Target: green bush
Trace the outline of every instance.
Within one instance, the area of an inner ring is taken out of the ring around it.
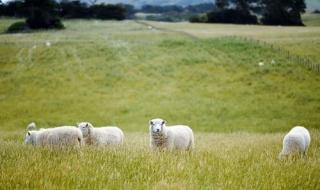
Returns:
[[[8,33],[13,33],[26,32],[30,30],[30,29],[25,22],[16,22],[14,23],[8,27],[7,32]]]
[[[203,15],[196,15],[192,16],[189,18],[189,22],[194,23],[204,23],[208,21],[207,15],[205,14]]]

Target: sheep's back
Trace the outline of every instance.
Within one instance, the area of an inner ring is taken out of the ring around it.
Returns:
[[[306,147],[308,147],[310,143],[311,139],[309,131],[305,128],[301,126],[297,126],[293,128],[292,128],[289,133],[299,133],[303,135],[305,143],[306,143]]]
[[[109,126],[111,127],[104,127],[94,128],[92,137],[95,142],[99,144],[117,144],[122,143],[123,139],[123,133],[121,129],[117,127],[113,127]]]
[[[175,145],[179,148],[190,148],[190,146],[193,146],[194,137],[193,136],[193,132],[191,128],[187,126],[183,125],[176,125],[174,126],[169,126],[167,127],[168,133],[168,137],[171,138],[170,136],[173,136]]]

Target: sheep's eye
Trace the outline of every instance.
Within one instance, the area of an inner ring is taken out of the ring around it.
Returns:
[[[150,125],[154,125],[152,121],[150,121]]]
[[[165,121],[162,121],[162,125],[166,124],[165,123]]]

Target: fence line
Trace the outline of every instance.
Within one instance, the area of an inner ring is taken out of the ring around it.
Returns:
[[[292,53],[284,48],[268,42],[247,37],[243,36],[223,36],[219,39],[224,39],[228,38],[236,40],[240,40],[256,44],[260,46],[269,48],[278,53],[279,53],[291,62],[300,64],[310,70],[320,73],[320,63],[318,64],[312,61],[310,58],[297,55]],[[135,22],[141,25],[154,28],[154,29],[166,32],[177,33],[188,37],[194,40],[199,40],[201,39],[197,36],[184,31],[182,31],[170,29],[158,27],[143,21],[135,20]]]
[[[297,63],[304,66],[305,67],[310,70],[320,73],[320,64],[314,62],[309,58],[294,54],[284,48],[281,47],[274,44],[268,43],[268,42],[252,38],[241,36],[230,36],[228,37],[221,37],[224,38],[228,38],[250,42],[258,45],[261,46],[269,48],[276,52],[281,54],[284,57],[290,61],[290,62]]]

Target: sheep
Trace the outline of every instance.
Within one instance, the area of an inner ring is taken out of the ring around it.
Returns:
[[[310,144],[311,138],[308,130],[305,128],[301,126],[297,126],[293,128],[292,128],[285,136],[283,140],[283,148],[279,155],[279,159],[281,159],[285,156],[299,154],[301,154],[305,156],[307,151]]]
[[[92,124],[88,122],[82,122],[78,124],[78,127],[81,131],[83,135],[85,142],[85,144],[92,145],[119,145],[123,144],[124,139],[124,135],[122,130],[120,128],[113,126],[104,127],[94,128]]]
[[[36,129],[36,124],[33,122],[31,122],[31,123],[27,125],[27,131],[37,130]]]
[[[58,127],[52,128],[42,129],[38,131],[28,131],[25,137],[25,144],[31,144],[35,146],[61,146],[59,147],[66,146],[79,147],[83,145],[83,136],[81,131],[77,128],[73,126],[61,126],[63,127]]]
[[[192,130],[190,127],[183,125],[178,125],[167,127],[166,125],[166,121],[162,119],[158,118],[157,119],[153,119],[149,121],[150,141],[150,147],[153,149],[166,149],[171,150],[175,149],[182,150],[192,150],[194,147],[194,135]]]

